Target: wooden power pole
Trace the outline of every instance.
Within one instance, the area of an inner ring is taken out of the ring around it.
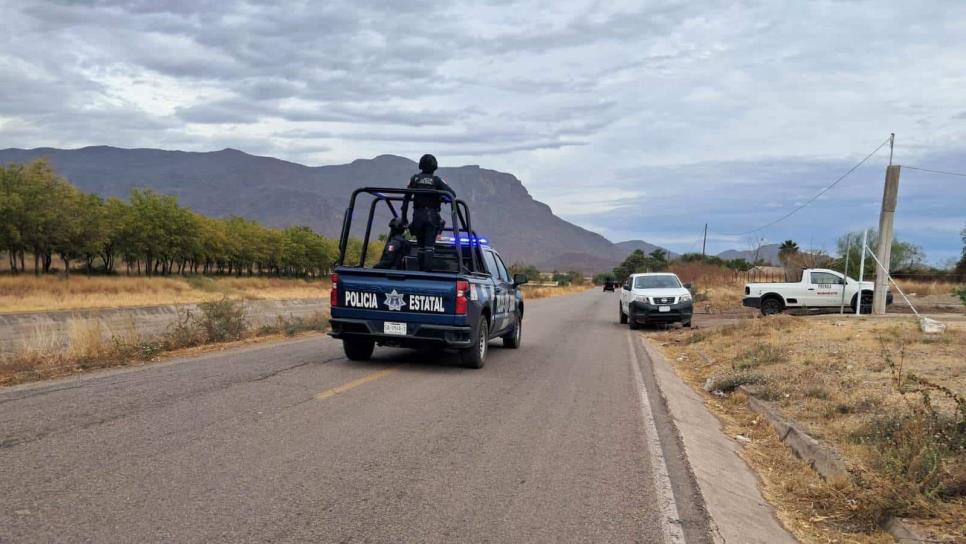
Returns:
[[[706,253],[706,248],[707,234],[708,224],[706,223],[704,227],[704,231],[702,247],[702,258],[704,258]]]
[[[880,215],[878,247],[876,253],[880,265],[876,269],[873,304],[873,314],[886,314],[886,294],[889,283],[889,271],[891,256],[891,248],[894,234],[893,229],[895,212],[897,205],[898,188],[900,176],[900,165],[891,165],[887,167],[883,197]]]

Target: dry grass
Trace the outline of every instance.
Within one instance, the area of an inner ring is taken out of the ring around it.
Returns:
[[[911,296],[952,295],[957,288],[964,287],[960,284],[956,284],[951,282],[927,281],[922,281],[903,279],[896,280],[896,282],[905,294]]]
[[[709,313],[714,313],[742,308],[743,288],[744,284],[740,281],[736,281],[735,271],[701,262],[674,263],[669,269],[680,277],[682,282],[692,284],[692,290],[695,295],[695,302],[699,311],[705,310]]]
[[[328,296],[329,282],[276,278],[151,277],[103,276],[99,277],[73,276],[69,279],[53,276],[0,276],[0,313],[5,313],[94,308],[148,306],[153,305],[195,303],[216,300],[226,296],[254,299],[322,298]]]
[[[124,366],[153,361],[212,345],[292,336],[306,332],[323,331],[328,328],[328,315],[319,313],[307,318],[279,319],[274,323],[254,329],[250,327],[239,301],[226,298],[201,304],[201,315],[193,316],[186,314],[159,338],[145,338],[139,335],[133,327],[127,333],[110,335],[98,320],[75,320],[71,322],[66,343],[49,329],[37,328],[18,352],[0,354],[0,386],[53,378],[100,368]]]
[[[521,287],[525,299],[536,299],[564,295],[586,291],[592,288],[600,290],[600,286],[577,285],[554,287],[533,287],[525,285]]]
[[[721,416],[729,433],[740,434],[753,439],[743,452],[762,477],[766,495],[778,506],[782,519],[804,542],[888,542],[877,525],[888,516],[905,516],[925,520],[941,541],[966,541],[966,413],[953,396],[966,396],[966,322],[948,322],[945,336],[922,335],[914,321],[841,318],[836,316],[809,318],[780,316],[753,320],[715,330],[654,332],[679,373],[698,389],[710,380],[728,390],[734,381],[751,381],[761,396],[777,403],[784,413],[800,422],[816,437],[832,445],[848,460],[852,481],[833,485],[825,482],[780,444],[768,425],[747,408],[741,393],[708,395],[708,404]]]

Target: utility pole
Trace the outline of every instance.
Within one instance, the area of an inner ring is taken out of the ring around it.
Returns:
[[[706,248],[707,234],[708,224],[706,223],[704,227],[704,233],[702,247],[702,259],[705,257],[706,253]]]
[[[889,272],[891,257],[891,247],[893,239],[893,229],[901,167],[897,165],[891,165],[887,167],[882,204],[880,214],[878,247],[876,253],[880,266],[876,268],[875,283],[873,299],[873,314],[882,315],[886,314],[886,294],[889,282]]]
[[[867,243],[868,229],[863,232],[861,251],[858,290],[856,296],[855,314],[858,316],[861,312],[862,302],[862,284],[864,281],[864,267],[866,247]]]

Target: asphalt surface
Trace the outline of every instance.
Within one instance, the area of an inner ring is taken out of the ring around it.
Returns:
[[[679,445],[653,381],[649,361],[626,327],[618,325],[615,295],[597,291],[527,302],[522,348],[511,351],[494,342],[483,370],[456,367],[455,358],[379,347],[371,363],[347,362],[338,341],[316,337],[228,351],[145,367],[0,390],[0,542],[707,542],[707,523]]]

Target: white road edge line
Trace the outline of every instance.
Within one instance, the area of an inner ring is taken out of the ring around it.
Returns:
[[[627,337],[636,384],[639,392],[644,430],[645,446],[648,453],[659,507],[662,515],[662,527],[665,544],[685,544],[685,540],[667,466],[662,453],[661,442],[654,419],[649,398],[635,347],[632,338],[633,334],[628,332]]]

